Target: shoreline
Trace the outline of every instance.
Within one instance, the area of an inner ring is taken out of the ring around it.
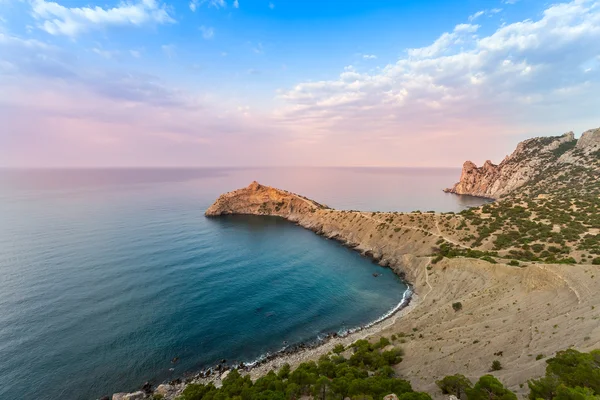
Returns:
[[[217,387],[222,386],[222,378],[225,373],[234,369],[238,370],[242,376],[249,375],[251,379],[255,380],[267,374],[272,370],[276,371],[287,362],[293,370],[301,363],[318,359],[321,355],[329,353],[336,345],[341,344],[346,348],[358,340],[365,339],[382,331],[395,324],[398,319],[410,313],[419,303],[420,298],[416,292],[413,284],[406,279],[406,274],[394,265],[385,264],[368,252],[362,252],[353,245],[339,237],[331,238],[316,230],[310,229],[314,233],[326,239],[333,239],[345,247],[350,248],[377,265],[391,269],[394,274],[399,277],[407,287],[400,302],[386,313],[372,321],[360,326],[348,329],[342,334],[336,332],[327,334],[322,340],[317,336],[316,341],[302,342],[291,347],[286,347],[273,353],[268,353],[248,363],[242,362],[236,365],[230,365],[223,363],[203,369],[199,371],[185,373],[174,380],[161,382],[157,385],[147,382],[142,388],[157,390],[161,385],[169,385],[175,389],[173,399],[181,394],[188,384],[213,384]],[[307,228],[285,218],[289,222],[294,223],[303,229]]]
[[[360,326],[348,329],[342,333],[330,333],[321,339],[317,336],[316,340],[303,342],[296,344],[291,347],[285,347],[275,352],[265,354],[250,362],[231,365],[224,363],[185,375],[171,382],[186,384],[205,384],[212,383],[217,386],[221,384],[221,377],[225,372],[236,369],[243,375],[249,375],[254,380],[265,375],[271,370],[277,370],[287,362],[293,368],[301,363],[320,356],[329,352],[338,344],[342,344],[346,347],[358,340],[363,339],[377,333],[394,324],[399,317],[407,314],[415,308],[418,303],[419,296],[415,293],[412,285],[404,280],[402,276],[392,268],[395,274],[402,278],[407,287],[400,302],[386,313],[372,321]]]
[[[341,344],[346,348],[358,340],[365,339],[380,332],[396,323],[398,319],[410,313],[419,304],[419,297],[412,289],[411,285],[404,292],[409,294],[395,307],[383,316],[363,326],[351,329],[344,335],[330,335],[313,344],[299,344],[297,348],[290,351],[281,350],[249,364],[244,364],[243,368],[227,367],[218,371],[214,371],[208,376],[202,376],[202,372],[194,374],[193,378],[186,379],[182,384],[181,391],[189,384],[207,384],[212,383],[219,388],[222,383],[222,377],[225,372],[237,369],[242,376],[248,375],[255,380],[267,374],[272,370],[276,372],[280,367],[287,363],[293,369],[303,362],[318,359],[321,355],[329,353],[336,345]]]
[[[317,235],[327,239],[336,241],[341,245],[359,253],[359,254],[373,263],[391,270],[407,287],[400,302],[386,313],[372,321],[364,325],[349,329],[341,334],[337,332],[327,334],[324,338],[311,341],[301,342],[290,347],[285,347],[273,353],[267,353],[248,363],[243,362],[232,365],[224,363],[202,369],[198,371],[185,373],[180,377],[170,381],[163,382],[153,388],[155,389],[162,384],[177,385],[179,394],[188,384],[207,384],[212,383],[219,387],[221,383],[221,377],[225,372],[236,369],[243,375],[249,375],[254,380],[265,375],[271,370],[276,370],[287,362],[293,368],[302,363],[318,357],[331,351],[335,345],[342,344],[346,347],[360,339],[364,339],[377,333],[394,324],[398,318],[409,313],[417,306],[419,297],[415,292],[414,285],[406,279],[406,274],[401,270],[387,263],[383,263],[370,252],[364,252],[358,249],[356,245],[340,237],[329,237],[320,230],[303,226],[297,222],[281,216],[270,216],[285,220],[303,229],[307,229]]]

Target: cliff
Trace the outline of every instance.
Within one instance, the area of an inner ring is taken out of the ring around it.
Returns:
[[[597,153],[600,149],[600,129],[586,131],[578,141],[572,131],[557,137],[542,137],[530,139],[519,143],[514,152],[497,165],[488,160],[482,167],[478,167],[471,161],[465,162],[459,182],[445,191],[450,193],[470,195],[498,199],[514,193],[520,188],[519,192],[531,192],[550,191],[562,187],[558,181],[559,186],[553,187],[556,183],[556,178],[566,174],[571,175],[582,175],[582,169],[593,172],[598,171],[597,158]]]

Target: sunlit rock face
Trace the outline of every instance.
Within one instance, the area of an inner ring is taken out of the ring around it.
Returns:
[[[530,139],[519,143],[514,152],[497,165],[488,160],[482,167],[478,167],[471,161],[465,162],[459,182],[444,191],[452,193],[485,197],[495,199],[500,198],[531,182],[543,174],[545,170],[558,164],[577,164],[585,162],[577,151],[580,148],[587,148],[591,145],[600,143],[600,129],[586,132],[579,141],[576,141],[573,131],[557,137],[542,137]]]

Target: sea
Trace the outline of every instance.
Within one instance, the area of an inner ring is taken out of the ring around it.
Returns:
[[[331,332],[341,333],[368,324],[396,308],[409,288],[399,277],[351,250],[279,218],[251,216],[205,218],[204,212],[221,193],[247,186],[253,181],[291,191],[338,209],[378,211],[458,211],[481,204],[486,200],[443,193],[460,175],[459,169],[355,168],[273,168],[115,169],[74,169],[0,170],[0,399],[88,400],[123,391],[135,391],[147,380],[155,384],[180,378],[223,361],[251,363],[288,346],[318,341]]]

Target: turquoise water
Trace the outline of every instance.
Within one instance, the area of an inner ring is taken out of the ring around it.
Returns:
[[[254,178],[304,194],[337,208],[363,208],[375,196],[355,184],[376,179],[403,186],[384,200],[374,200],[372,207],[386,208],[415,201],[428,209],[458,210],[472,204],[473,199],[445,195],[433,186],[455,181],[457,170],[428,172],[429,189],[411,193],[405,189],[413,174],[403,170],[385,172],[321,169],[318,179],[308,179],[316,170],[209,170],[0,171],[0,399],[92,399],[115,392],[135,390],[145,381],[161,382],[213,365],[221,360],[249,362],[289,344],[311,341],[324,334],[363,325],[383,315],[399,303],[407,287],[390,270],[379,267],[346,248],[278,218],[236,216],[208,220],[202,213],[221,192],[247,185]],[[339,187],[335,192],[327,183],[326,176]],[[177,364],[170,363],[175,356],[180,358]]]

